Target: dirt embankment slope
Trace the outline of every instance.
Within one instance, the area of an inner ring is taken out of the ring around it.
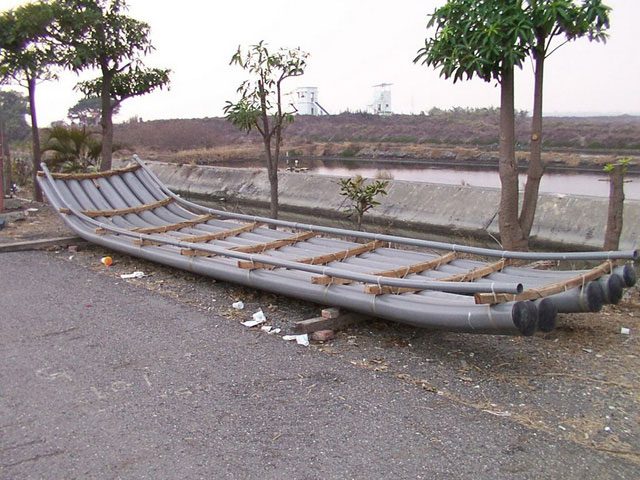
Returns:
[[[433,115],[404,115],[380,116],[358,113],[318,117],[300,116],[287,128],[284,150],[294,156],[330,156],[358,158],[446,160],[452,162],[474,162],[491,164],[497,160],[497,147],[499,135],[498,114],[494,109],[483,112],[443,112]],[[116,141],[149,158],[190,163],[202,163],[259,158],[261,154],[261,139],[257,133],[245,134],[222,118],[162,120],[124,124],[116,126]],[[616,117],[550,117],[545,119],[544,144],[547,161],[576,166],[605,163],[620,155],[640,156],[640,117],[620,116]],[[521,114],[517,119],[516,132],[520,160],[526,160],[530,131],[530,118]]]

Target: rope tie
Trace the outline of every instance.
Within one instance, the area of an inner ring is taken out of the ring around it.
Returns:
[[[493,295],[493,299],[495,303],[498,303],[497,294],[496,294],[494,286],[495,286],[495,282],[492,282],[491,285],[491,294]]]

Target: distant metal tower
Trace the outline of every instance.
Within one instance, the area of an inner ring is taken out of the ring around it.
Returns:
[[[296,110],[296,113],[300,115],[330,115],[318,102],[318,87],[299,87],[293,93],[293,105]]]
[[[373,86],[374,90],[374,96],[373,103],[371,106],[374,114],[383,115],[390,115],[393,113],[391,107],[391,91],[389,87],[394,84],[388,83],[381,83]]]

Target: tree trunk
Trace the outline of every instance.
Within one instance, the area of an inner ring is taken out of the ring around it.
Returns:
[[[499,216],[499,226],[502,248],[510,250],[527,250],[527,241],[523,237],[518,218],[518,175],[515,157],[515,122],[514,99],[514,86],[513,67],[503,67],[501,82],[500,135],[499,156],[499,172],[501,183],[501,192]]]
[[[113,111],[110,93],[113,73],[103,67],[102,71],[103,77],[101,94],[102,110],[101,118],[102,136],[101,162],[100,167],[101,171],[111,170],[112,166],[113,132],[113,122],[112,115]]]
[[[41,155],[39,133],[37,119],[35,100],[35,96],[36,82],[35,78],[28,77],[29,114],[31,119],[32,141],[32,171],[33,193],[33,200],[39,202],[43,202],[43,197],[42,192],[37,181],[37,171],[39,170],[41,161]]]
[[[6,170],[5,151],[8,152],[8,147],[5,143],[6,139],[6,129],[4,121],[0,121],[0,212],[4,211],[4,192],[11,192],[10,175],[7,174]]]
[[[278,185],[277,166],[274,165],[271,147],[271,137],[264,137],[264,143],[268,178],[270,186],[270,217],[274,219],[278,219]],[[275,226],[270,226],[270,228],[275,228]]]
[[[534,101],[532,118],[531,133],[530,155],[526,182],[523,199],[523,203],[519,221],[521,228],[523,237],[528,241],[535,216],[541,179],[544,173],[544,166],[541,158],[542,142],[542,113],[543,103],[544,49],[544,38],[538,38],[535,53],[535,70]]]
[[[618,250],[623,224],[623,209],[625,197],[624,192],[624,174],[625,166],[616,164],[610,174],[610,187],[608,213],[606,230],[604,244],[604,251]]]

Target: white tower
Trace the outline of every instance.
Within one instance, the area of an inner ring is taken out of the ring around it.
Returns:
[[[318,87],[301,87],[296,89],[293,95],[293,104],[299,115],[322,115],[324,110],[318,103]]]
[[[372,107],[374,114],[383,115],[392,115],[391,102],[391,91],[389,87],[393,84],[387,83],[381,83],[373,86],[374,90],[374,97]]]

